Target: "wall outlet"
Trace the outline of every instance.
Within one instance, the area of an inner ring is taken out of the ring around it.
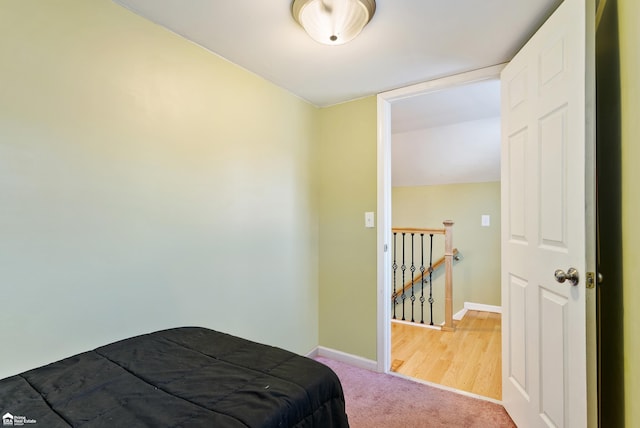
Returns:
[[[481,226],[485,227],[489,227],[490,225],[490,215],[482,215],[481,218]]]

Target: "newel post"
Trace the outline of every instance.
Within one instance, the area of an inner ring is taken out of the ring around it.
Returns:
[[[453,271],[453,256],[452,229],[454,222],[450,220],[446,220],[442,223],[445,227],[445,254],[444,252],[445,260],[445,322],[441,330],[450,331],[454,331],[455,329],[453,322],[453,281],[452,277]]]

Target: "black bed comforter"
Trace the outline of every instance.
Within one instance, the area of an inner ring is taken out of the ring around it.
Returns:
[[[313,360],[276,348],[252,342],[226,334],[198,327],[183,327],[138,336],[101,347],[0,381],[0,413],[33,428],[56,427],[304,427],[340,428],[348,426],[342,389],[337,377],[331,369]]]

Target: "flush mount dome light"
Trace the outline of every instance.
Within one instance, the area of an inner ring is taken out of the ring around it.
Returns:
[[[329,45],[339,45],[350,41],[358,35],[371,19],[375,12],[376,7],[375,0],[294,0],[292,6],[292,14],[295,20],[303,27],[310,37],[318,42]]]

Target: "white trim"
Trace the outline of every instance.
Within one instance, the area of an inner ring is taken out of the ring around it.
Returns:
[[[462,320],[468,310],[466,307],[453,315],[453,319],[457,321],[458,321]],[[465,304],[466,306],[466,301]],[[443,323],[444,325],[444,322]]]
[[[391,273],[389,269],[391,265],[391,253],[389,249],[391,242],[391,102],[381,93],[377,98],[377,126],[378,130],[377,143],[377,199],[378,219],[377,242],[377,365],[377,372],[388,373],[391,365],[391,351],[390,330],[391,308],[389,296],[391,296]]]
[[[377,371],[377,362],[373,360],[368,359],[358,356],[322,346],[318,346],[305,356],[311,358],[320,357],[324,357],[360,368],[372,371]]]
[[[441,325],[433,325],[416,322],[413,322],[404,320],[392,319],[391,322],[400,324],[411,325],[417,327],[431,329],[441,331]]]
[[[317,346],[303,356],[310,358],[314,358],[317,357],[319,352],[318,347]]]
[[[377,371],[385,373],[390,372],[391,354],[391,312],[389,297],[391,293],[391,256],[388,250],[391,239],[391,106],[394,102],[420,95],[466,84],[480,81],[500,78],[500,73],[506,64],[500,64],[460,74],[405,87],[378,94],[377,99],[377,151],[377,196],[378,218],[377,253]]]
[[[502,313],[502,307],[500,306],[491,305],[469,302],[464,302],[464,307],[459,311],[453,315],[453,319],[458,321],[463,319],[463,318],[469,310],[487,312],[496,313]]]
[[[465,302],[464,305],[464,309],[468,311],[469,310],[497,313],[502,313],[502,307],[500,306],[491,305],[469,302]]]

